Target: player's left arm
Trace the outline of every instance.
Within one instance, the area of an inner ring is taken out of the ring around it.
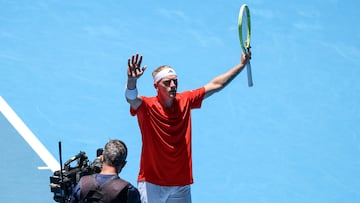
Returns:
[[[206,98],[219,91],[228,85],[243,69],[247,63],[251,55],[252,54],[246,55],[243,52],[242,54],[240,63],[235,66],[226,72],[222,74],[217,76],[204,86],[205,90],[205,98]]]

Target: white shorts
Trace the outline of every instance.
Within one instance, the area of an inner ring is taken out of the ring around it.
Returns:
[[[138,189],[140,193],[142,203],[191,203],[191,189],[190,185],[182,186],[161,186],[150,183],[149,182],[141,181],[142,182],[138,182]]]

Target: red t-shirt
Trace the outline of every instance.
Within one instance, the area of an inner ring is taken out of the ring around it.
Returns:
[[[138,121],[142,136],[142,148],[138,181],[146,181],[155,184],[165,186],[181,186],[193,183],[192,166],[191,139],[191,109],[200,108],[205,94],[205,89],[203,87],[195,90],[178,93],[171,108],[165,108],[161,105],[156,97],[142,97],[142,103],[137,110],[130,108],[130,112],[132,116],[137,115]]]

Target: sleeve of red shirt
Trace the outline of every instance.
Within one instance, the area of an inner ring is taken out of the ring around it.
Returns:
[[[188,91],[190,93],[191,97],[189,97],[190,102],[191,104],[191,108],[200,108],[202,104],[202,102],[204,98],[205,93],[205,89],[206,88],[202,87],[194,90]]]

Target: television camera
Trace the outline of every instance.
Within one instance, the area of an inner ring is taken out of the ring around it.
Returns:
[[[61,142],[59,142],[60,166],[60,170],[55,171],[51,177],[50,175],[50,184],[51,192],[54,193],[54,197],[53,197],[56,202],[65,203],[69,203],[70,201],[73,189],[80,180],[81,176],[94,174],[100,172],[102,168],[102,163],[100,157],[102,155],[103,149],[99,148],[96,153],[97,155],[94,161],[90,162],[85,152],[81,151],[76,155],[71,158],[64,163],[64,167],[62,167],[61,146]]]

